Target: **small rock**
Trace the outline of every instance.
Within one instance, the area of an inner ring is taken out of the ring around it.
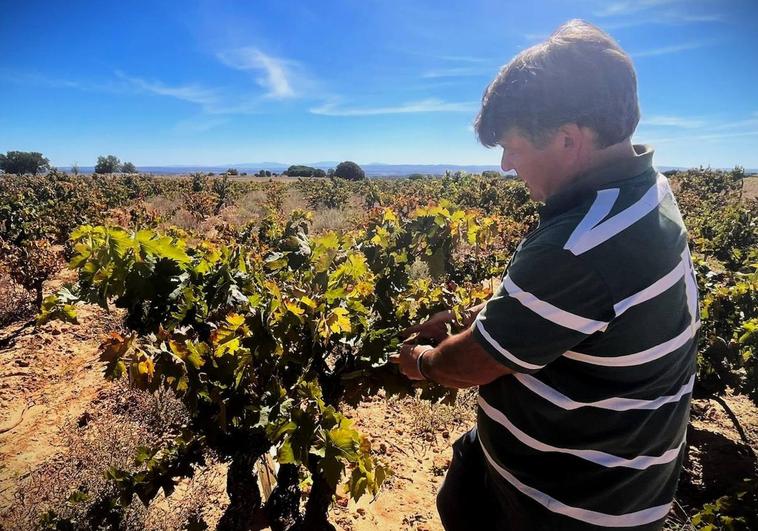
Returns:
[[[337,496],[336,499],[336,503],[341,507],[345,508],[348,506],[349,500],[347,497],[341,496]]]
[[[361,517],[365,517],[366,513],[366,510],[363,508],[357,508],[356,511]]]
[[[442,433],[442,437],[446,439],[448,439],[450,436],[450,434],[448,430],[443,430]]]
[[[22,359],[16,359],[15,362],[16,365],[20,367],[28,367],[30,364],[28,360]]]

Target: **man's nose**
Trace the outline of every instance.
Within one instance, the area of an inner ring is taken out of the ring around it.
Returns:
[[[511,160],[507,153],[504,152],[502,157],[501,160],[501,169],[505,172],[507,172],[515,169]]]

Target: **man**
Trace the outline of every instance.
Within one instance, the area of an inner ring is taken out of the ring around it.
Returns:
[[[438,509],[445,529],[660,529],[671,506],[681,466],[695,366],[696,337],[699,325],[696,284],[687,246],[686,232],[667,181],[652,166],[652,149],[630,143],[639,118],[635,74],[630,58],[611,37],[584,21],[569,21],[543,42],[517,55],[486,89],[475,127],[482,144],[503,147],[502,169],[515,171],[527,185],[533,198],[542,202],[539,227],[525,238],[512,258],[500,288],[484,306],[471,311],[477,316],[465,332],[445,338],[446,312],[406,331],[428,340],[444,340],[436,347],[405,344],[394,360],[409,379],[427,379],[455,388],[479,386],[478,426],[455,443],[452,463],[438,497]]]

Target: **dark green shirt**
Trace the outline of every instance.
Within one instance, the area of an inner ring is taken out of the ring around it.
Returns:
[[[525,238],[510,262],[503,282],[472,326],[476,338],[495,359],[517,372],[480,387],[477,429],[481,445],[493,475],[548,512],[557,525],[574,528],[660,526],[670,509],[682,461],[691,392],[694,381],[697,333],[699,326],[697,288],[682,220],[667,179],[652,167],[652,149],[635,145],[638,156],[580,177],[569,190],[551,197],[541,210],[539,227]]]

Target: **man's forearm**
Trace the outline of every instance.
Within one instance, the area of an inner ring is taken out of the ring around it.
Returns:
[[[513,371],[498,363],[485,351],[474,337],[471,330],[467,329],[462,333],[449,337],[438,346],[424,354],[422,367],[425,375],[432,380],[444,386],[454,388],[466,388],[488,383],[500,377]]]

